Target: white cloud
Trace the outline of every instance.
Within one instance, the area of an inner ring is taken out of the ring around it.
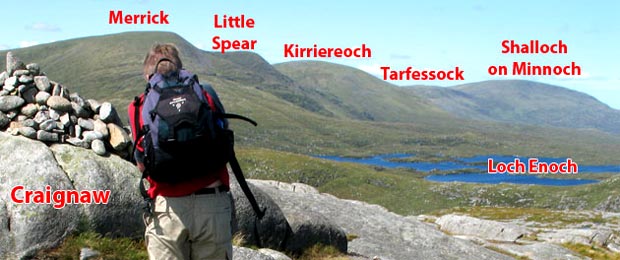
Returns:
[[[3,50],[10,49],[10,46],[5,44],[0,44],[0,50]]]
[[[20,42],[20,48],[30,47],[31,46],[39,44],[38,42],[34,41],[25,41],[25,40]]]
[[[31,30],[39,31],[56,32],[61,31],[61,30],[58,26],[45,23],[37,22],[39,23],[36,23],[26,26],[26,29]]]

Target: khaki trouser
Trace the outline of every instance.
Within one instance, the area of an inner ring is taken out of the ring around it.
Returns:
[[[149,259],[207,259],[232,260],[232,224],[231,220],[232,208],[231,196],[229,192],[218,193],[212,194],[192,195],[181,197],[167,197],[157,196],[154,202],[153,216],[145,218],[146,229],[145,236]]]

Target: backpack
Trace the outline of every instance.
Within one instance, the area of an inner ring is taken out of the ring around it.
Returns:
[[[145,154],[144,163],[146,169],[143,173],[142,178],[150,177],[153,181],[172,183],[187,181],[202,176],[206,173],[214,172],[229,163],[241,188],[248,199],[259,219],[265,214],[260,209],[253,195],[246,182],[234,152],[234,132],[228,128],[228,119],[232,118],[245,120],[256,126],[256,122],[246,117],[234,114],[227,114],[213,88],[209,85],[200,85],[197,76],[185,70],[180,70],[177,78],[166,78],[156,73],[151,76],[144,92],[128,105],[128,113],[133,139],[134,149],[138,149]],[[141,179],[140,186],[142,195],[147,199],[148,195]]]

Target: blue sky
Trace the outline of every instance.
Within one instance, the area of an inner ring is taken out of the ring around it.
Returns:
[[[321,47],[355,47],[363,44],[372,49],[372,58],[356,59],[320,59],[359,68],[380,77],[380,66],[389,66],[398,70],[411,66],[416,69],[448,70],[457,66],[464,71],[464,81],[391,81],[397,85],[428,85],[449,86],[492,79],[527,79],[566,87],[589,94],[616,109],[620,109],[620,67],[617,62],[619,58],[620,23],[618,19],[620,4],[616,1],[607,1],[603,4],[583,1],[376,1],[369,2],[312,0],[282,1],[219,0],[201,1],[145,0],[69,0],[53,1],[31,0],[27,4],[15,2],[5,3],[0,49],[16,48],[68,39],[130,31],[173,31],[200,48],[211,51],[213,36],[234,40],[258,40],[255,51],[271,63],[297,60],[284,57],[284,44],[298,44],[306,48],[316,44]],[[515,61],[527,61],[540,65],[567,65],[573,61],[582,68],[582,75],[577,77],[545,76],[490,76],[486,70],[492,65],[510,65]],[[568,47],[568,53],[559,55],[535,55],[501,54],[502,40],[514,40],[520,43],[537,40],[543,43],[554,43],[561,39]],[[168,14],[170,25],[108,25],[110,10],[121,10],[127,14],[155,13],[162,10]],[[254,19],[256,24],[254,29],[214,29],[214,14],[233,16],[243,14]]]

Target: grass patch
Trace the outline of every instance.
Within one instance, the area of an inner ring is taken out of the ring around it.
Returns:
[[[234,234],[232,240],[232,245],[236,246],[241,247],[246,245],[246,238],[244,234],[240,232],[238,232]]]
[[[347,260],[350,258],[341,252],[336,248],[332,246],[326,246],[321,244],[317,244],[307,249],[298,257],[293,258],[296,260]]]
[[[618,175],[617,173],[583,173],[581,172],[577,174],[539,174],[538,176],[542,178],[568,179],[589,179],[603,181]]]
[[[540,208],[525,208],[503,207],[457,207],[457,208],[441,210],[432,214],[437,215],[442,215],[450,213],[462,213],[477,218],[495,220],[509,220],[520,219],[529,222],[535,222],[543,224],[550,224],[554,226],[561,227],[571,224],[577,224],[587,222],[589,222],[601,224],[607,222],[599,212],[589,212],[559,211]]]
[[[359,238],[359,236],[355,234],[347,234],[346,237],[348,242],[350,242],[355,239]]]
[[[104,237],[94,232],[89,231],[80,234],[72,236],[66,239],[61,246],[53,250],[40,253],[38,259],[78,259],[82,248],[89,248],[97,251],[101,254],[95,259],[108,259],[139,260],[148,259],[148,255],[146,249],[145,244],[143,240],[134,240],[127,238],[112,238]]]
[[[615,260],[620,259],[620,253],[615,253],[599,247],[580,244],[570,243],[561,244],[562,246],[580,255],[588,257],[592,259],[605,260]]]

